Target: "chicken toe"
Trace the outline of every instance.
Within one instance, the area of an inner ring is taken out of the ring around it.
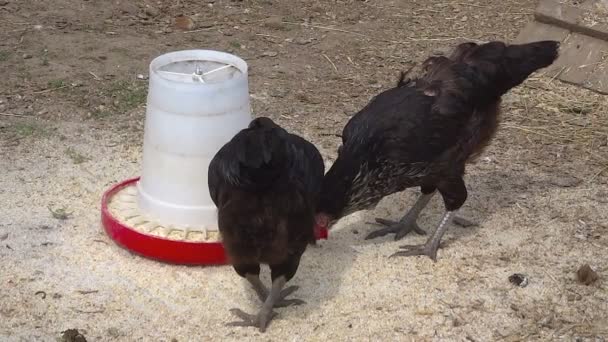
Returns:
[[[436,248],[431,247],[426,245],[407,245],[399,247],[407,250],[397,252],[388,257],[390,258],[398,256],[417,256],[426,255],[434,261],[436,261],[438,247]]]
[[[399,247],[406,250],[394,253],[389,257],[404,256],[417,256],[426,255],[434,261],[436,261],[437,253],[441,243],[441,239],[447,230],[448,226],[452,222],[455,215],[453,211],[447,211],[444,215],[440,223],[437,228],[433,234],[427,241],[424,245],[407,245]]]
[[[306,304],[306,302],[300,299],[294,298],[292,299],[283,299],[277,302],[275,305],[276,308],[281,308],[291,306],[295,306],[299,305]]]
[[[275,303],[274,307],[280,308],[283,307],[294,306],[299,305],[306,304],[306,302],[300,299],[287,299],[285,298],[300,288],[299,287],[294,285],[286,288],[281,291],[278,301]]]
[[[280,300],[284,300],[283,294],[288,295],[292,293],[298,287],[290,287],[284,290],[283,289],[286,282],[285,276],[281,276],[274,280],[271,288],[260,310],[257,315],[253,315],[236,308],[231,309],[230,312],[239,317],[241,321],[230,322],[225,325],[230,326],[234,326],[245,327],[249,326],[258,327],[261,332],[265,332],[266,328],[270,322],[277,314],[272,310]]]
[[[366,240],[367,240],[393,233],[395,234],[395,240],[399,240],[409,233],[413,231],[420,235],[425,235],[426,231],[422,230],[418,225],[415,219],[411,220],[408,216],[406,219],[398,222],[393,221],[380,218],[376,218],[376,222],[385,226],[385,227],[374,231],[367,235]]]
[[[417,225],[417,220],[421,212],[426,206],[434,195],[434,191],[433,193],[423,194],[420,195],[412,207],[402,219],[398,222],[377,218],[376,222],[386,226],[386,227],[380,229],[372,232],[365,238],[367,240],[393,233],[395,234],[395,240],[398,240],[402,238],[410,232],[413,231],[420,235],[424,235],[427,233]]]
[[[257,327],[261,332],[265,332],[268,323],[278,314],[271,310],[265,310],[263,309],[256,315],[249,314],[237,308],[234,308],[229,311],[236,316],[242,320],[238,321],[231,322],[226,324],[226,326],[241,327]]]
[[[294,285],[286,288],[281,291],[280,295],[275,307],[286,307],[288,306],[305,304],[304,300],[296,299],[287,299],[285,298],[300,288]],[[247,274],[246,279],[250,282],[258,297],[262,302],[266,301],[268,294],[268,290],[259,278],[259,275],[255,274]]]

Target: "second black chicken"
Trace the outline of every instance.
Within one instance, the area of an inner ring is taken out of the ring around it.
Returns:
[[[338,152],[338,158],[324,177],[317,221],[328,227],[342,217],[360,210],[373,208],[384,197],[411,187],[420,187],[422,193],[411,209],[397,222],[378,219],[385,227],[370,234],[367,239],[392,233],[399,239],[411,231],[425,233],[417,226],[417,217],[437,191],[442,195],[446,211],[432,235],[423,246],[403,246],[406,250],[393,254],[403,256],[426,255],[435,260],[440,241],[448,226],[454,220],[456,211],[465,203],[467,192],[463,178],[466,163],[481,152],[491,140],[498,126],[501,96],[520,84],[531,74],[541,68],[551,65],[558,56],[559,42],[543,41],[511,46],[497,41],[484,44],[464,43],[457,46],[450,56],[432,57],[424,61],[422,77],[406,81],[403,74],[397,86],[381,93],[374,98],[346,124],[342,136],[343,143]]]
[[[323,160],[315,146],[298,136],[287,132],[268,118],[262,117],[252,121],[248,127],[240,132],[215,155],[209,166],[208,179],[211,197],[218,209],[218,224],[225,250],[237,274],[247,279],[253,287],[263,304],[258,313],[253,316],[235,308],[230,311],[243,320],[230,325],[255,326],[264,331],[274,315],[273,307],[302,304],[301,300],[284,298],[298,288],[294,286],[284,289],[285,285],[295,274],[299,266],[300,259],[309,244],[315,244],[314,225],[314,215],[324,172]],[[260,264],[268,264],[271,270],[272,287],[269,291],[259,278]]]

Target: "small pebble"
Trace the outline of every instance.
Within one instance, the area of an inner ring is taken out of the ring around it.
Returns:
[[[9,235],[8,233],[3,233],[5,234],[0,235],[0,241],[3,241],[7,239]]]
[[[551,184],[556,186],[563,187],[574,187],[582,183],[582,180],[572,176],[566,175],[561,175],[563,176],[552,177],[549,181]]]
[[[303,102],[311,102],[310,98],[303,92],[299,91],[298,93],[297,91],[296,98],[299,100]]]
[[[200,28],[210,28],[215,26],[215,23],[209,22],[205,22],[207,23],[199,23],[198,26]]]
[[[283,89],[278,89],[270,92],[269,94],[271,97],[284,98],[288,93],[288,91]]]
[[[175,27],[181,30],[187,31],[188,30],[192,30],[195,28],[195,24],[193,20],[189,17],[188,16],[180,15],[175,18]]]
[[[608,203],[608,191],[601,190],[596,193],[595,198],[598,202],[603,203]]]
[[[577,271],[577,280],[581,283],[585,285],[590,285],[595,282],[599,279],[599,276],[596,271],[595,271],[587,264],[585,264],[580,267]]]
[[[267,51],[263,53],[262,56],[269,57],[276,57],[278,54],[278,52],[274,51]]]
[[[513,284],[522,288],[527,286],[529,282],[527,275],[516,273],[510,276],[509,276],[508,280]]]
[[[569,302],[578,301],[582,299],[582,296],[580,294],[576,294],[572,293],[567,295],[567,299]]]
[[[143,80],[147,80],[148,78],[148,76],[142,74],[138,74],[136,77],[138,78],[136,79]]]
[[[23,59],[31,59],[33,56],[30,54],[26,54],[28,53],[22,55]]]
[[[151,17],[155,17],[159,15],[160,13],[159,9],[155,8],[157,7],[148,6],[145,10],[145,14],[146,14]]]
[[[272,29],[278,30],[285,29],[287,25],[282,22],[282,18],[278,17],[270,17],[264,22],[264,26],[265,26]]]
[[[308,38],[309,39],[301,38],[296,38],[294,42],[299,45],[306,45],[312,43],[312,39]]]
[[[552,316],[548,316],[546,317],[545,317],[538,322],[540,325],[541,326],[547,328],[552,328],[553,318]]]
[[[107,329],[107,334],[111,337],[115,339],[120,337],[121,335],[120,331],[116,328],[115,327],[111,327]]]
[[[120,12],[125,14],[134,15],[139,11],[139,7],[135,4],[133,2],[127,1],[121,1],[123,2],[118,2],[116,10]]]

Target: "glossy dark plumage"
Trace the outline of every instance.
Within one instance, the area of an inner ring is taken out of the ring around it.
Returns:
[[[259,278],[260,264],[270,265],[273,283],[281,277],[287,282],[295,275],[300,259],[308,244],[314,244],[314,216],[324,170],[323,158],[313,144],[298,136],[289,133],[277,125],[270,118],[257,118],[251,122],[248,128],[241,131],[216,154],[209,166],[209,185],[211,196],[218,209],[218,223],[224,246],[236,272],[251,281],[263,302],[269,295],[260,288]],[[267,322],[253,322],[263,330]]]
[[[507,45],[501,42],[492,42],[485,44],[465,43],[458,46],[449,57],[431,57],[423,63],[423,76],[412,80],[401,77],[396,87],[386,90],[375,97],[347,123],[342,135],[343,143],[338,152],[338,157],[324,178],[319,208],[320,213],[328,216],[332,222],[355,211],[372,208],[385,196],[419,185],[423,194],[432,195],[437,189],[442,196],[447,210],[451,212],[460,208],[467,198],[466,188],[462,179],[466,162],[483,151],[495,133],[498,124],[500,99],[507,91],[523,82],[532,72],[549,65],[557,58],[559,44],[553,40],[520,45]],[[402,220],[401,224],[415,225],[411,218]]]

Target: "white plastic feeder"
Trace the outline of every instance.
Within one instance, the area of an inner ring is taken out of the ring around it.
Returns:
[[[217,231],[216,208],[210,197],[207,180],[208,165],[218,150],[251,121],[251,115],[246,62],[232,54],[207,50],[185,50],[162,55],[151,61],[144,137],[142,174],[137,186],[139,207],[144,215],[165,225],[192,231]]]
[[[207,50],[185,50],[162,55],[151,61],[144,136],[142,171],[141,177],[127,180],[115,185],[105,192],[102,199],[101,215],[103,226],[110,237],[125,248],[145,256],[169,262],[185,264],[223,264],[228,261],[219,238],[215,205],[210,196],[207,179],[209,163],[222,146],[250,123],[251,117],[248,86],[247,65],[243,60],[231,54]]]

